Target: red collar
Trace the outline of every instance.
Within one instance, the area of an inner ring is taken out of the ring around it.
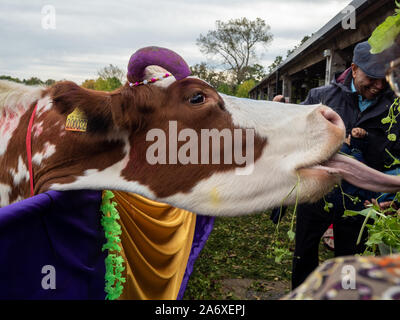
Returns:
[[[34,120],[35,115],[37,110],[38,104],[36,104],[33,110],[28,126],[26,138],[26,147],[28,164],[30,179],[30,191],[31,197],[34,196],[34,186],[33,176],[32,155],[32,151],[31,142],[32,128]]]

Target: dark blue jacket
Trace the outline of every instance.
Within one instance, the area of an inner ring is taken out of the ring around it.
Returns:
[[[396,134],[397,140],[393,142],[387,139],[389,124],[382,124],[381,120],[387,116],[391,105],[394,101],[395,97],[394,93],[388,87],[379,97],[374,105],[372,105],[361,113],[358,104],[358,94],[352,92],[351,87],[352,73],[350,68],[339,77],[334,80],[330,85],[311,89],[306,99],[302,104],[308,105],[321,103],[330,107],[338,113],[342,118],[346,127],[346,137],[350,134],[352,129],[358,127],[365,129],[368,133],[368,142],[362,152],[365,163],[369,166],[383,172],[389,169],[384,167],[393,163],[393,160],[384,149],[388,149],[394,156],[400,157],[400,116],[397,124],[394,125],[390,132]]]
[[[352,73],[350,68],[334,79],[330,85],[311,89],[306,99],[302,104],[305,105],[317,104],[321,103],[330,107],[338,113],[344,121],[346,128],[346,136],[350,135],[352,129],[358,127],[365,129],[369,134],[364,140],[351,138],[351,146],[343,145],[341,151],[345,153],[353,156],[358,160],[365,163],[369,166],[382,172],[390,170],[384,166],[393,164],[393,160],[384,149],[388,149],[394,156],[400,158],[400,116],[398,120],[399,123],[394,125],[390,132],[396,134],[397,140],[392,142],[387,139],[389,124],[382,124],[381,120],[387,116],[390,107],[396,98],[394,94],[389,88],[379,97],[374,105],[372,105],[363,112],[360,111],[358,104],[358,94],[351,91],[351,87]],[[354,203],[348,198],[343,196],[339,188],[335,188],[332,192],[325,196],[325,199],[333,204],[333,211],[340,216],[344,213],[343,201],[345,203],[348,210],[360,210],[364,209],[363,200],[370,200],[377,197],[381,194],[358,188],[342,180],[341,187],[344,193],[360,198],[361,202]],[[279,221],[280,207],[272,211],[271,218],[276,224]],[[389,169],[394,169],[397,167],[392,167]],[[283,211],[285,214],[286,206]]]

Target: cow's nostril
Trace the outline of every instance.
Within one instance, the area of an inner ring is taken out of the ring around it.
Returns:
[[[331,123],[336,126],[344,130],[345,128],[344,122],[343,121],[339,114],[330,108],[326,107],[321,107],[319,110],[322,116]]]

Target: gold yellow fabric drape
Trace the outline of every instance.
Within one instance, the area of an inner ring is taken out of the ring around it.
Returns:
[[[166,299],[173,300],[177,298],[191,249],[196,223],[196,214],[148,199],[136,194],[114,191],[113,201],[117,202],[117,209],[119,213],[122,231],[121,240],[122,249],[121,253],[126,263],[125,275],[126,281],[121,299],[151,299],[162,300]]]

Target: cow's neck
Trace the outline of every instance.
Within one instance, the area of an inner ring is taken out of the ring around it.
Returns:
[[[1,129],[0,146],[0,174],[0,206],[2,207],[14,202],[21,200],[29,196],[29,174],[27,164],[27,160],[25,144],[26,132],[30,115],[34,105],[27,108],[21,105],[15,108],[4,108],[1,120],[0,131]]]
[[[99,190],[108,189],[118,185],[116,178],[127,164],[129,155],[129,146],[127,134],[109,134],[106,138],[102,137],[86,139],[85,133],[81,133],[67,132],[64,138],[50,140],[50,144],[55,144],[55,153],[48,159],[43,162],[43,166],[35,171],[35,192],[39,193],[50,189],[55,190],[67,190],[86,189]],[[73,155],[70,158],[65,156],[69,154]]]

